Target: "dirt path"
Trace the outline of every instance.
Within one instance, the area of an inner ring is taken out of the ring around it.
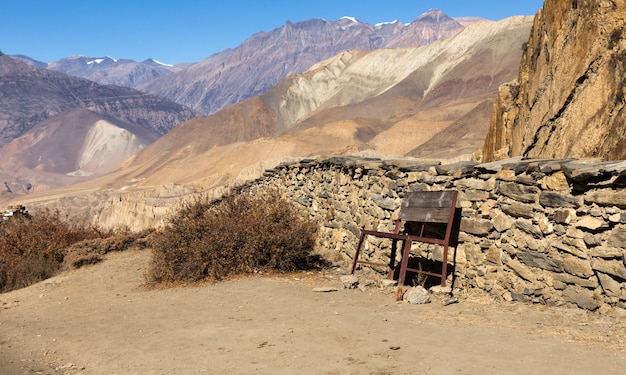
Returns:
[[[602,316],[578,310],[558,309],[517,304],[496,304],[483,298],[466,296],[457,304],[444,306],[437,301],[423,306],[395,302],[393,290],[342,290],[336,273],[320,273],[278,277],[255,277],[213,285],[150,291],[143,287],[143,274],[150,258],[149,250],[110,254],[103,263],[66,273],[24,289],[0,295],[0,374],[246,374],[254,372],[265,374],[566,374],[623,374],[626,363],[626,318]],[[339,286],[339,291],[324,293],[312,292],[318,286]]]

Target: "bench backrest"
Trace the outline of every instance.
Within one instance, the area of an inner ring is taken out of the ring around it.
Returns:
[[[430,223],[450,223],[454,216],[454,211],[456,207],[456,203],[458,192],[449,190],[447,191],[429,191],[407,192],[403,201],[399,215],[399,220],[406,222],[412,221]]]
[[[359,260],[359,255],[364,238],[369,235],[393,240],[388,265],[389,271],[388,276],[392,278],[396,269],[396,241],[403,241],[400,270],[398,281],[400,288],[404,283],[405,277],[409,271],[441,278],[441,286],[445,286],[447,276],[448,250],[449,244],[454,243],[458,237],[451,237],[454,225],[454,232],[458,233],[456,225],[457,210],[456,206],[458,191],[454,190],[442,191],[407,192],[402,203],[398,219],[395,224],[394,233],[362,229],[352,267],[353,274],[358,263],[381,266],[385,266],[387,264],[366,260]],[[411,268],[409,261],[411,249],[414,242],[441,245],[442,249],[441,256],[441,272],[429,271],[420,268]]]

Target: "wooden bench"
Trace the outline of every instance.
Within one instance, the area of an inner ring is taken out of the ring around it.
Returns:
[[[353,262],[351,273],[354,274],[357,264],[364,264],[389,267],[388,277],[393,279],[396,266],[396,244],[398,240],[403,242],[398,280],[398,285],[403,287],[407,271],[433,276],[441,279],[441,286],[445,286],[447,275],[448,251],[456,209],[458,191],[448,190],[450,191],[424,191],[407,193],[403,200],[398,219],[395,223],[394,232],[386,232],[362,229]],[[418,242],[441,245],[443,249],[441,272],[432,272],[421,269],[409,268],[409,262],[410,252],[413,242]],[[371,236],[392,239],[392,248],[389,264],[360,260],[359,257],[364,240],[366,236]]]

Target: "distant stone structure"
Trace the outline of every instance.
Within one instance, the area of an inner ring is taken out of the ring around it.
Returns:
[[[458,206],[462,211],[453,272],[449,277],[454,287],[482,290],[497,299],[511,301],[524,301],[555,306],[576,306],[589,310],[626,309],[626,161],[600,162],[566,159],[526,160],[519,158],[489,163],[459,162],[451,165],[402,159],[386,160],[370,158],[330,157],[283,164],[238,188],[261,194],[268,189],[277,189],[300,206],[309,215],[320,223],[319,249],[327,259],[340,263],[345,267],[352,262],[360,228],[391,230],[404,193],[408,191],[456,189],[460,192]],[[390,244],[380,239],[370,239],[365,248],[364,255],[378,261],[388,261]],[[434,245],[422,248],[417,244],[415,250],[426,259],[440,261],[440,250]]]
[[[2,219],[5,220],[16,216],[20,216],[29,217],[29,214],[25,206],[21,205],[11,205],[7,207],[2,216]]]

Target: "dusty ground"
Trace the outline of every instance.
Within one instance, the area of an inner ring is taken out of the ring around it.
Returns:
[[[603,316],[578,310],[549,308],[519,304],[497,304],[483,297],[461,296],[460,303],[444,306],[438,300],[426,305],[413,305],[395,301],[393,290],[373,289],[365,291],[341,289],[337,272],[257,277],[209,285],[151,291],[143,286],[143,275],[150,258],[150,252],[145,250],[110,254],[103,263],[68,272],[24,289],[0,295],[0,374],[246,374],[254,372],[268,374],[582,374],[623,374],[626,363],[626,318]],[[325,293],[314,292],[313,287],[339,287],[337,291]]]

